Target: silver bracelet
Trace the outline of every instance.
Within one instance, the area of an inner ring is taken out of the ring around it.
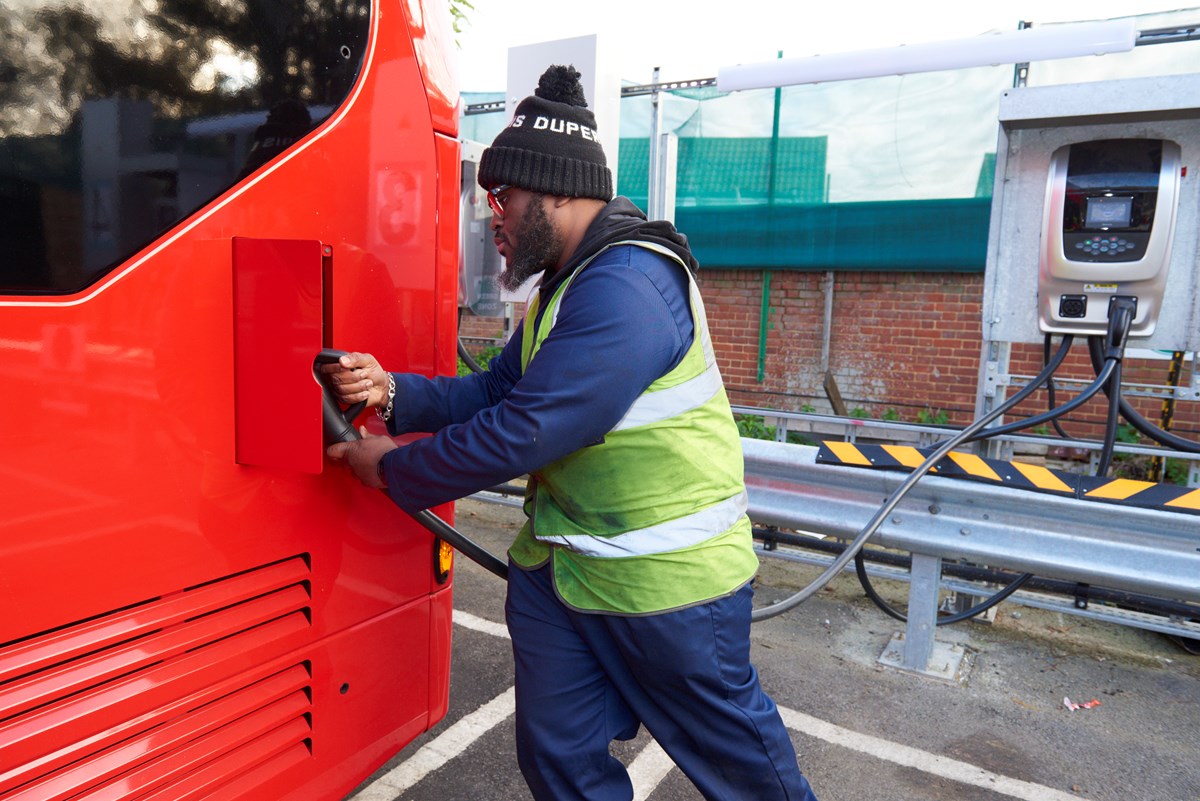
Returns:
[[[376,412],[380,419],[386,423],[391,419],[393,412],[396,389],[396,383],[393,375],[389,373],[389,382],[386,405],[382,408],[377,408]]]

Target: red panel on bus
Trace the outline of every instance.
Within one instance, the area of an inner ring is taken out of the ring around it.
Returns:
[[[233,238],[234,324],[234,366],[236,457],[239,464],[290,469],[313,474],[322,473],[323,459],[320,388],[311,376],[311,365],[323,342],[323,300],[322,283],[324,247],[320,241],[237,238]]]

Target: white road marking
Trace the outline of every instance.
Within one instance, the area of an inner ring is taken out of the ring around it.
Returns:
[[[1079,801],[1079,797],[1036,784],[993,773],[970,764],[872,736],[855,732],[799,712],[778,707],[785,724],[790,729],[856,751],[903,766],[908,767],[1025,801]]]
[[[463,611],[454,609],[452,619],[453,623],[472,630],[507,639],[510,638],[506,625],[498,624]]]
[[[628,772],[633,784],[634,792],[633,801],[645,801],[675,766],[671,759],[656,741],[651,739],[628,767]]]
[[[478,739],[515,712],[515,688],[511,687],[478,709],[455,722],[437,737],[424,745],[412,756],[378,779],[353,797],[353,801],[392,801],[433,771],[441,767],[464,751]]]
[[[1044,786],[994,773],[970,764],[848,729],[784,707],[778,707],[784,723],[791,730],[883,760],[1024,801],[1079,801],[1079,797]],[[427,775],[463,752],[477,739],[513,714],[515,710],[515,688],[511,688],[455,723],[421,748],[411,757],[355,795],[352,801],[392,801]],[[634,801],[645,801],[675,765],[658,744],[652,739],[627,768],[634,786]],[[509,635],[506,627],[455,609],[452,621],[467,628],[507,639]]]

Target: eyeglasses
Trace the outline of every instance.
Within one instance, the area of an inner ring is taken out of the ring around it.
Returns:
[[[492,188],[487,191],[487,203],[496,216],[503,218],[505,215],[503,202],[499,196],[513,187],[511,185],[505,184]]]

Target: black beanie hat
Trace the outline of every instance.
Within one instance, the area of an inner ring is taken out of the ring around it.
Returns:
[[[497,135],[492,145],[482,153],[477,182],[486,189],[506,184],[531,191],[559,196],[593,198],[609,201],[613,195],[613,181],[602,147],[597,137],[595,115],[589,110],[579,81],[580,73],[572,66],[553,65],[545,71],[533,96],[527,97],[518,104],[512,122]]]

